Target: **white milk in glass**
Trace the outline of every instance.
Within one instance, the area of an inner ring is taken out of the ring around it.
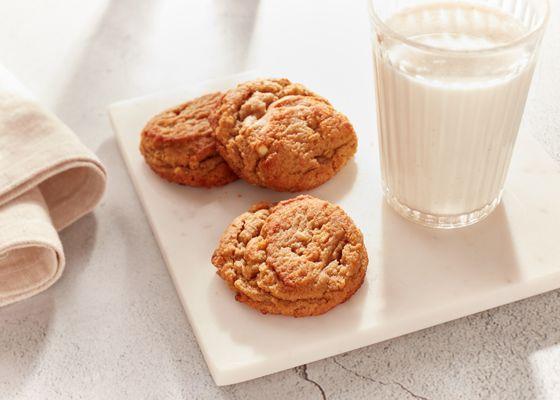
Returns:
[[[458,3],[441,3],[405,9],[390,17],[386,22],[389,27],[412,41],[441,49],[443,55],[439,58],[436,50],[422,49],[400,41],[382,43],[375,51],[377,82],[378,114],[383,179],[388,199],[411,212],[417,212],[438,216],[460,215],[494,207],[498,203],[522,116],[534,66],[534,55],[523,47],[484,57],[484,50],[514,41],[526,34],[526,28],[511,16],[495,9]],[[469,50],[483,56],[469,57]]]

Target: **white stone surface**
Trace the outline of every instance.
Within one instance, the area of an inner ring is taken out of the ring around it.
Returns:
[[[368,87],[360,87],[363,76],[349,76],[344,96],[328,98],[336,106],[351,101],[352,120],[360,144],[353,160],[329,182],[308,192],[316,197],[336,202],[352,217],[362,231],[371,262],[364,285],[351,300],[320,317],[301,319],[262,315],[232,300],[233,294],[216,275],[210,259],[225,226],[254,203],[264,200],[274,202],[294,196],[256,187],[241,181],[220,188],[204,191],[169,184],[156,176],[146,164],[139,151],[139,134],[148,119],[162,110],[209,92],[224,91],[241,82],[269,75],[261,70],[203,82],[188,88],[144,96],[110,105],[109,111],[118,144],[190,322],[215,383],[221,385],[237,383],[311,362],[552,290],[560,288],[560,258],[556,236],[560,220],[560,169],[534,137],[523,135],[519,138],[502,203],[489,218],[472,227],[451,231],[438,231],[409,223],[397,215],[385,204],[380,183],[378,152],[373,96]],[[338,83],[327,75],[312,89],[318,93],[339,92]],[[362,63],[368,64],[367,53]]]
[[[427,398],[431,399],[520,398],[556,399],[560,390],[560,291],[553,292],[319,362],[238,385],[217,388],[211,380],[116,147],[105,110],[110,102],[252,68],[268,60],[254,60],[254,46],[274,46],[278,54],[272,61],[281,73],[310,75],[318,67],[344,80],[343,72],[327,62],[329,57],[349,57],[344,48],[333,48],[331,54],[316,53],[312,43],[342,35],[349,40],[364,40],[364,8],[361,1],[168,0],[58,1],[21,0],[0,2],[0,51],[3,63],[79,134],[109,168],[109,193],[96,213],[67,229],[62,236],[69,263],[62,280],[47,292],[25,302],[0,309],[0,395],[1,399],[179,398],[216,399]],[[560,69],[557,62],[560,51],[560,10],[555,6],[541,56],[541,62],[528,103],[522,131],[537,137],[556,160],[560,161]],[[309,44],[309,56],[296,71],[290,71],[280,60],[290,55],[290,43]],[[356,18],[352,29],[339,30],[338,19]],[[349,58],[348,69],[361,74],[365,67],[353,64]],[[264,33],[272,23],[282,35],[272,36]]]

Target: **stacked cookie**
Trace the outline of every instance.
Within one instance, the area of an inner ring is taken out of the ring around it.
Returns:
[[[236,180],[237,176],[218,153],[216,148],[216,144],[209,118],[219,105],[223,96],[223,93],[213,93],[192,100],[154,116],[146,125],[143,130],[141,136],[140,150],[146,161],[153,171],[166,180],[177,183],[197,187],[208,187],[221,186]]]
[[[326,100],[299,84],[295,84],[286,79],[264,79],[243,83],[225,93],[208,94],[161,113],[152,118],[142,131],[140,150],[154,172],[171,182],[198,187],[222,186],[240,177],[249,183],[279,191],[296,192],[312,189],[331,179],[356,152],[357,138],[351,123]],[[212,257],[212,261],[220,276],[236,294],[236,299],[266,314],[278,314],[299,317],[323,314],[351,297],[363,283],[368,263],[367,253],[360,230],[340,207],[310,196],[300,196],[277,204],[259,203],[233,221],[225,231]]]
[[[241,84],[223,94],[217,93],[206,95],[161,113],[152,118],[143,130],[140,149],[150,167],[160,176],[170,181],[191,186],[206,187],[221,186],[233,181],[238,176],[250,183],[279,191],[297,192],[311,189],[321,185],[334,176],[356,152],[357,140],[353,127],[345,116],[334,109],[328,101],[299,84],[295,84],[286,79],[262,79]]]

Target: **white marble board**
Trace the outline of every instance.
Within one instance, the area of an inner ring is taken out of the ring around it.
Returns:
[[[225,89],[237,82],[254,77],[256,73],[247,73],[197,85],[170,93],[161,93],[110,105],[110,114],[116,136],[131,177],[144,207],[186,313],[216,384],[225,385],[240,382],[351,350],[551,290],[560,287],[560,169],[533,138],[520,135],[503,203],[488,219],[474,226],[454,231],[439,231],[415,225],[404,220],[385,205],[380,190],[373,94],[369,91],[371,83],[347,93],[348,86],[337,80],[314,78],[310,88],[320,93],[327,93],[333,104],[349,115],[359,135],[359,149],[356,158],[328,183],[309,193],[341,205],[363,231],[371,262],[364,285],[351,300],[320,317],[297,319],[279,316],[265,316],[234,300],[234,295],[216,275],[210,257],[223,230],[232,219],[258,200],[279,200],[292,196],[251,186],[241,181],[218,189],[196,189],[170,184],[158,178],[145,164],[138,150],[139,132],[149,117],[161,110],[207,91]]]

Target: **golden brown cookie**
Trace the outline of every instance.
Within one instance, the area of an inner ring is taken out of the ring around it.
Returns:
[[[212,262],[218,269],[218,273],[236,293],[236,299],[266,314],[280,314],[298,317],[320,315],[349,299],[363,283],[368,263],[368,258],[362,235],[351,219],[340,207],[319,199],[306,195],[274,204],[257,204],[233,221],[225,231],[218,246],[213,255]]]
[[[187,102],[154,116],[146,125],[143,130],[141,136],[140,150],[149,166],[160,176],[169,181],[190,186],[203,187],[221,186],[238,179],[235,174],[216,150],[216,142],[212,134],[212,128],[208,120],[209,114],[219,105],[222,93],[212,93]]]
[[[218,144],[218,151],[236,173],[250,183],[280,191],[296,192],[312,189],[324,183],[336,174],[355,153],[357,146],[357,138],[352,126],[346,117],[334,109],[328,101],[316,95],[301,85],[292,83],[286,79],[264,79],[244,83],[226,92],[216,113],[211,116],[211,121]]]

